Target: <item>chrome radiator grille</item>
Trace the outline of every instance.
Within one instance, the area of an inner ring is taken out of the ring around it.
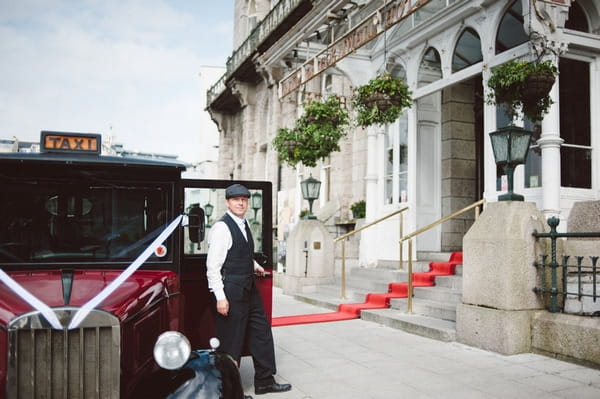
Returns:
[[[101,311],[92,311],[78,329],[69,330],[55,330],[50,328],[39,312],[28,313],[12,321],[9,327],[8,392],[8,399],[70,399],[77,398],[82,399],[95,398],[110,399],[119,397],[120,359],[120,333],[118,319],[112,315]],[[67,324],[77,309],[69,308],[54,309],[63,326]]]

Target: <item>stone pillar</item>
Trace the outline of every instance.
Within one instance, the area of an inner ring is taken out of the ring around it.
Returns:
[[[476,177],[477,173],[475,132],[476,116],[474,111],[475,97],[474,80],[458,83],[443,90],[442,117],[442,149],[441,153],[442,171],[441,181],[442,211],[443,217],[470,205],[480,195],[476,191]],[[473,212],[467,212],[441,225],[441,248],[444,253],[462,249],[462,238],[474,221],[474,216]]]
[[[378,207],[380,200],[378,196],[378,183],[377,166],[380,159],[378,155],[377,137],[380,132],[380,128],[371,126],[367,128],[367,167],[365,179],[366,188],[365,192],[366,210],[366,220],[370,222],[376,219]],[[376,264],[377,260],[378,242],[378,238],[374,230],[367,230],[360,234],[359,264],[368,266]]]
[[[302,293],[305,287],[334,282],[334,244],[333,239],[323,223],[317,220],[303,220],[299,221],[290,234],[287,240],[286,263],[286,272],[280,276],[281,286],[285,294]]]
[[[473,346],[507,355],[531,351],[531,320],[535,312],[543,308],[543,302],[532,290],[536,285],[537,270],[533,265],[536,255],[536,241],[532,235],[535,229],[539,232],[547,230],[544,216],[532,202],[503,201],[488,204],[485,210],[464,237],[463,254],[463,298],[457,309],[457,341]]]

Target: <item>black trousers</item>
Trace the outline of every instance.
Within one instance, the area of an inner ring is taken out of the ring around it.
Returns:
[[[221,343],[219,349],[229,354],[239,363],[245,348],[252,357],[255,371],[254,382],[256,386],[266,385],[274,382],[273,376],[276,372],[273,337],[270,325],[267,320],[259,293],[253,281],[250,287],[234,282],[224,281],[224,289],[229,305],[229,313],[227,317],[216,313],[216,334]]]

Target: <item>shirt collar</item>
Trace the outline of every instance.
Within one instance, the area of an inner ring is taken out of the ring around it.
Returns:
[[[240,218],[228,210],[227,209],[227,214],[239,225],[244,225],[245,220],[244,218]]]

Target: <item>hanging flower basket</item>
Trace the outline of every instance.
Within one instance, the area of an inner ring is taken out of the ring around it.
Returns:
[[[533,122],[541,121],[552,103],[549,93],[555,80],[557,69],[549,60],[540,63],[512,60],[493,69],[492,74],[486,85],[491,89],[486,100],[487,104],[501,105],[512,121],[520,109]]]
[[[544,97],[548,95],[555,82],[555,77],[552,73],[544,72],[532,73],[525,78],[523,88],[523,101],[529,103],[536,103]]]
[[[293,128],[280,128],[272,144],[279,154],[280,160],[291,166],[301,163],[313,168],[319,160],[324,158],[334,151],[339,151],[339,141],[345,134],[344,128],[349,122],[348,114],[339,97],[331,96],[323,101],[312,100],[304,104],[304,115],[297,119]]]
[[[285,150],[289,157],[293,157],[293,155],[298,144],[296,140],[287,139],[289,140],[285,140],[282,142],[282,146]]]
[[[376,107],[382,111],[386,111],[393,107],[402,107],[402,97],[397,95],[391,95],[384,93],[376,92],[370,96],[365,99],[365,103],[369,108]]]
[[[304,104],[304,114],[302,117],[303,122],[307,124],[318,124],[316,125],[329,124],[336,126],[343,125],[348,123],[348,114],[340,98],[336,95],[332,95],[323,101],[311,100]]]
[[[403,109],[412,105],[412,94],[407,86],[402,79],[394,78],[389,74],[385,74],[369,81],[366,85],[357,87],[354,91],[352,99],[354,107],[356,111],[356,121],[358,125],[364,127],[376,124],[383,124],[395,122],[402,113]]]

